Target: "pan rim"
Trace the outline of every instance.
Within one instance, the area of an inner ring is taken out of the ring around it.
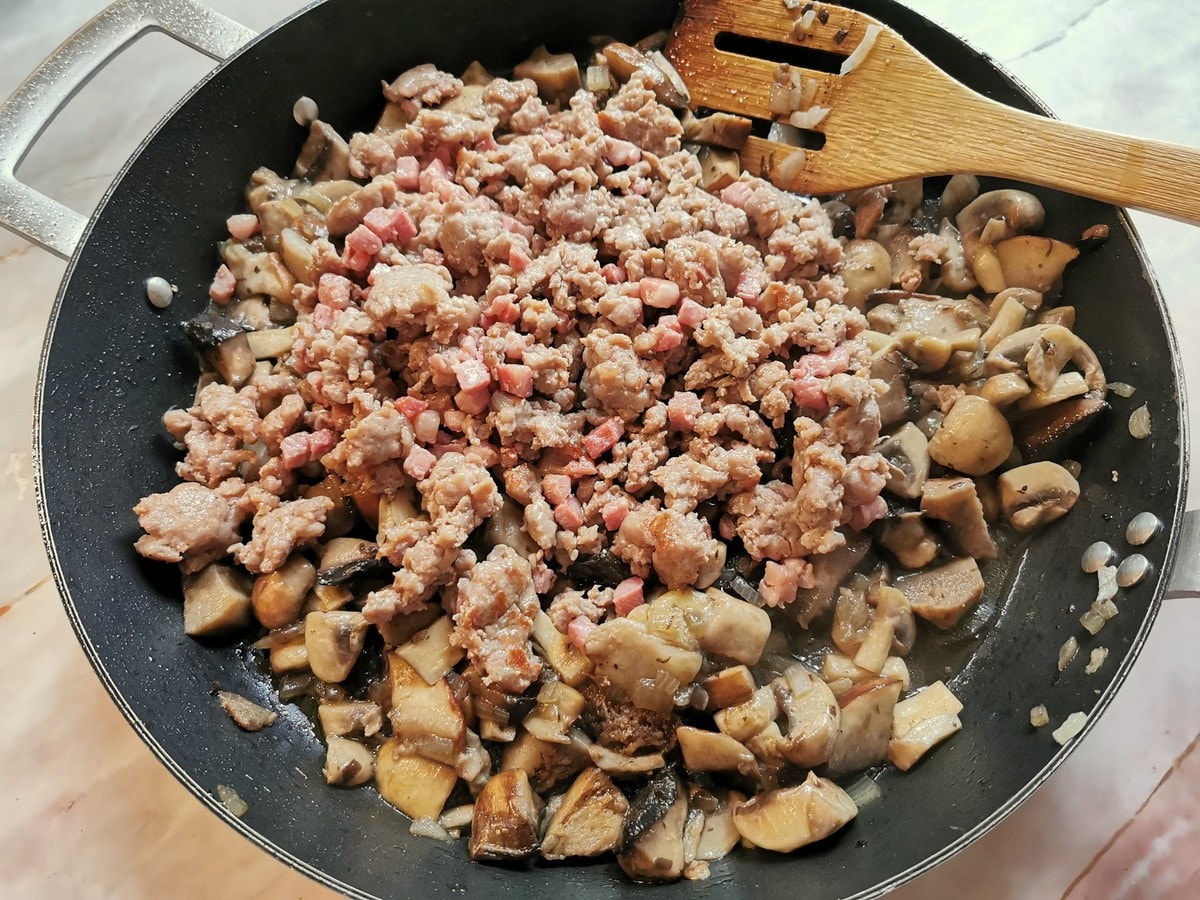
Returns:
[[[64,272],[51,309],[39,358],[35,392],[32,456],[38,521],[54,581],[75,636],[109,696],[133,729],[157,760],[198,800],[251,843],[298,872],[349,897],[371,900],[380,897],[336,878],[283,847],[232,814],[213,794],[191,776],[164,748],[119,689],[86,630],[71,592],[58,551],[47,505],[47,490],[44,467],[43,424],[50,353],[66,296],[82,252],[95,226],[136,160],[185,105],[217,75],[266,38],[330,0],[313,0],[260,33],[226,60],[213,67],[170,108],[125,161],[95,208]],[[1190,475],[1190,442],[1188,402],[1183,380],[1182,357],[1175,329],[1158,281],[1139,234],[1126,209],[1116,208],[1118,220],[1128,235],[1139,266],[1147,282],[1164,329],[1170,352],[1170,368],[1177,386],[1176,399],[1180,475],[1162,568],[1140,625],[1111,681],[1096,701],[1082,732],[1057,751],[1037,773],[989,816],[932,855],[881,882],[849,896],[848,900],[865,900],[881,896],[922,875],[969,847],[1019,808],[1062,765],[1110,705],[1140,655],[1160,611],[1176,561]],[[1040,111],[1053,118],[1053,113],[1034,92],[991,56],[945,26],[894,0],[888,0],[980,57]]]

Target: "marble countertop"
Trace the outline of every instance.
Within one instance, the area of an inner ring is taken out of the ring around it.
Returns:
[[[0,291],[9,320],[0,338],[0,554],[0,680],[8,689],[0,735],[0,871],[9,897],[150,897],[327,898],[332,894],[250,845],[205,810],[153,757],[112,705],[73,637],[50,575],[37,526],[29,440],[37,362],[44,329],[65,264],[14,236],[0,232]],[[1107,713],[1064,765],[1014,814],[967,850],[894,894],[898,898],[1200,897],[1200,753],[1195,749],[1200,729],[1200,611],[1192,600],[1168,600],[1132,673]],[[910,6],[949,27],[1005,66],[1069,121],[1200,147],[1200,31],[1180,19],[1180,6],[1170,0],[993,0],[987,4],[942,0],[906,0]],[[19,171],[22,179],[82,212],[91,211],[117,169],[155,122],[208,68],[211,63],[157,34],[139,41],[102,73],[49,129]],[[1200,317],[1193,313],[1200,276],[1200,230],[1154,216],[1134,215],[1179,332],[1193,409],[1200,409]],[[0,46],[0,95],[6,95],[67,35],[103,7],[103,0],[7,0]],[[295,0],[215,1],[210,5],[254,28],[263,28],[300,6]],[[1196,507],[1200,482],[1193,471],[1191,506]]]

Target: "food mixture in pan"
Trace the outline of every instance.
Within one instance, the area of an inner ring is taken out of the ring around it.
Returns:
[[[611,853],[634,880],[698,878],[738,843],[784,853],[830,836],[857,815],[845,786],[879,764],[906,770],[960,729],[961,705],[946,684],[905,665],[913,644],[968,623],[986,587],[978,563],[996,557],[996,540],[1065,515],[1079,491],[1064,444],[1105,410],[1106,380],[1094,353],[1073,333],[1074,309],[1051,303],[1075,247],[1037,234],[1044,220],[1037,197],[955,176],[944,189],[911,181],[820,201],[783,192],[736,164],[750,121],[688,113],[686,88],[654,49],[608,44],[585,63],[539,51],[507,80],[473,65],[459,78],[423,64],[384,86],[387,107],[375,130],[345,139],[317,119],[290,178],[260,168],[247,186],[248,212],[230,216],[208,311],[184,325],[205,363],[194,402],[163,417],[182,450],[178,486],[138,503],[142,555],[181,566],[186,633],[255,641],[280,697],[314,711],[330,785],[373,785],[425,835],[450,841],[467,830],[472,859],[593,857]],[[805,109],[805,84],[782,66],[771,98],[782,122]],[[277,714],[234,693],[221,693],[222,706],[247,731],[270,726]]]

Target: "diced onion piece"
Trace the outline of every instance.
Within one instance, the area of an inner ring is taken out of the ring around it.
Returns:
[[[868,776],[864,776],[844,788],[847,794],[859,809],[881,797],[882,793],[876,782]]]
[[[813,106],[807,109],[792,112],[788,120],[791,125],[797,128],[810,130],[814,129],[822,123],[830,111],[828,107]]]
[[[1090,675],[1095,674],[1103,664],[1107,657],[1109,650],[1105,647],[1097,647],[1091,650],[1089,661],[1085,669],[1085,674]]]
[[[1066,640],[1059,651],[1057,665],[1059,673],[1063,671],[1077,655],[1079,649],[1079,645],[1077,640],[1073,635]]]
[[[1097,600],[1092,606],[1092,610],[1102,617],[1106,621],[1115,617],[1119,611],[1115,604],[1108,597],[1103,600]]]
[[[1143,439],[1151,435],[1150,415],[1147,404],[1141,406],[1134,410],[1129,419],[1128,427],[1130,435],[1136,439]]]
[[[1130,398],[1135,392],[1136,388],[1126,383],[1118,382],[1109,382],[1107,386],[1109,390],[1118,396],[1124,398]]]
[[[216,791],[219,800],[233,815],[239,818],[243,817],[248,810],[248,806],[245,802],[235,790],[222,784],[217,784]]]
[[[851,54],[842,62],[840,69],[840,74],[845,75],[853,71],[869,53],[881,31],[881,26],[874,24],[869,24],[861,41]]]
[[[1087,715],[1082,712],[1076,712],[1069,715],[1062,725],[1052,732],[1052,736],[1058,744],[1063,745],[1080,733],[1087,721]]]
[[[1081,625],[1093,636],[1097,635],[1103,628],[1107,621],[1092,609],[1089,608],[1080,618]]]
[[[415,836],[428,838],[447,843],[452,843],[455,839],[451,833],[436,820],[429,818],[418,818],[413,820],[410,829],[410,833]]]
[[[803,171],[806,161],[806,152],[802,149],[796,149],[785,158],[778,168],[777,173],[779,179],[783,185],[791,185],[797,181]]]
[[[437,822],[446,830],[466,827],[470,825],[473,818],[474,804],[464,804],[444,811]]]
[[[1049,723],[1049,718],[1047,710],[1044,704],[1039,704],[1031,709],[1030,714],[1030,722],[1033,727],[1038,728],[1043,727]]]

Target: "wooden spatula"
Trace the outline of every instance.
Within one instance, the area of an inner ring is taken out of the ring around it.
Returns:
[[[965,173],[1011,178],[1200,224],[1200,151],[1081,127],[1012,109],[972,91],[945,74],[894,32],[866,14],[828,3],[787,3],[783,0],[683,0],[683,15],[665,51],[689,88],[693,105],[767,120],[788,121],[789,111],[778,112],[785,87],[771,87],[781,75],[780,63],[728,49],[728,35],[823,51],[844,57],[841,74],[799,68],[804,107],[797,119],[805,129],[825,136],[821,149],[804,149],[752,135],[740,151],[743,169],[763,175],[784,189],[822,195],[920,176]]]

